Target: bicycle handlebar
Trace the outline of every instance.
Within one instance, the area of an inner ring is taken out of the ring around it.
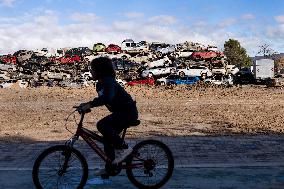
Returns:
[[[77,109],[74,111],[78,111],[79,114],[87,113],[91,112],[91,109],[89,109],[85,111],[83,111],[81,106],[73,106],[73,108]]]

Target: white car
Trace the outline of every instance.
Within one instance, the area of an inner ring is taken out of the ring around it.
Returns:
[[[176,72],[176,68],[174,67],[156,67],[158,68],[153,68],[144,70],[141,74],[141,76],[145,78],[146,77],[161,76],[159,75],[174,74]]]
[[[121,47],[122,51],[124,51],[129,52],[130,50],[130,52],[136,50],[135,47],[136,47],[136,43],[131,39],[126,39],[121,43]]]
[[[0,84],[0,88],[11,88],[16,82],[16,80],[7,80],[1,83]]]
[[[59,84],[61,87],[74,88],[81,88],[86,86],[90,86],[87,84],[87,81],[83,79],[79,79],[75,81],[64,80],[59,83]]]
[[[7,80],[11,78],[6,74],[8,73],[4,71],[0,71],[0,80]]]
[[[177,51],[176,53],[175,51],[175,55],[178,59],[178,57],[181,58],[186,58],[190,57],[190,55],[194,52],[188,51]]]
[[[207,49],[209,51],[219,52],[218,48],[215,46],[208,46]]]
[[[233,84],[233,79],[231,75],[226,76],[221,77],[221,79],[219,80],[212,78],[205,79],[204,82],[208,84],[222,85],[227,86],[232,86]]]
[[[163,66],[170,64],[171,64],[171,60],[166,56],[164,58],[150,62],[147,62],[147,66],[150,68],[156,67]]]
[[[212,72],[207,67],[203,66],[190,66],[192,67],[188,67],[183,69],[179,69],[177,70],[177,74],[182,77],[187,76],[193,76],[202,77],[204,78],[212,76]]]
[[[63,80],[70,79],[71,77],[71,75],[57,70],[55,71],[48,71],[42,72],[41,77],[43,77],[45,79],[50,79]]]
[[[20,80],[18,81],[20,88],[27,88],[29,84],[28,81],[22,80]]]
[[[157,46],[156,53],[159,55],[157,56],[161,56],[167,54],[172,53],[174,52],[176,48],[175,45],[166,44],[158,47]]]
[[[11,71],[16,71],[16,66],[12,64],[4,64],[0,63],[0,70],[4,71],[13,72]]]
[[[226,65],[228,75],[229,74],[235,75],[238,71],[239,73],[239,68],[235,65]]]
[[[181,78],[180,77],[179,75],[175,75],[173,74],[166,77],[163,77],[156,80],[157,84],[162,85],[167,85],[169,80]]]
[[[124,53],[121,53],[117,54],[107,54],[107,57],[111,59],[115,58],[120,59],[129,59],[131,56],[128,54]]]
[[[81,77],[85,79],[87,81],[91,80],[92,79],[92,75],[91,72],[85,72],[81,74]]]
[[[117,83],[121,85],[123,88],[127,82],[121,79],[116,79]]]
[[[129,60],[133,62],[140,63],[144,63],[148,62],[155,57],[153,55],[152,53],[141,53],[143,54],[139,54],[133,57],[130,57]]]

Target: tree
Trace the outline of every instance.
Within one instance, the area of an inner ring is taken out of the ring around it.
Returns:
[[[271,48],[270,49],[270,45],[266,44],[259,46],[259,50],[257,54],[263,56],[265,57],[263,58],[273,58],[271,59],[276,60],[280,58],[278,57],[277,56],[277,52],[275,51]]]
[[[228,40],[230,41],[226,41],[224,45],[224,53],[228,60],[229,64],[236,65],[241,68],[242,67],[248,67],[252,65],[252,61],[250,57],[247,54],[246,49],[241,46],[238,40],[230,39]]]
[[[270,49],[270,45],[266,44],[259,46],[259,50],[257,54],[259,55],[259,54],[265,57],[266,58],[270,58],[274,59],[277,57],[275,57],[277,53],[278,52],[274,51],[271,47]]]

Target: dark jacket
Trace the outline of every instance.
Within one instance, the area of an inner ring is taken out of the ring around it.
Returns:
[[[98,97],[94,98],[92,102],[92,106],[95,107],[105,105],[109,110],[110,111],[116,113],[122,112],[133,113],[138,115],[136,104],[136,102],[132,99],[131,95],[126,92],[123,87],[120,86],[113,77],[104,77],[102,81],[97,83],[96,86],[96,90],[98,93]]]

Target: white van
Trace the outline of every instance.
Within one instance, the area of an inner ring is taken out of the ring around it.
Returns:
[[[124,51],[128,52],[131,51],[135,51],[133,50],[137,51],[136,50],[135,46],[136,48],[136,43],[131,39],[126,39],[122,42],[121,46],[121,50]]]

